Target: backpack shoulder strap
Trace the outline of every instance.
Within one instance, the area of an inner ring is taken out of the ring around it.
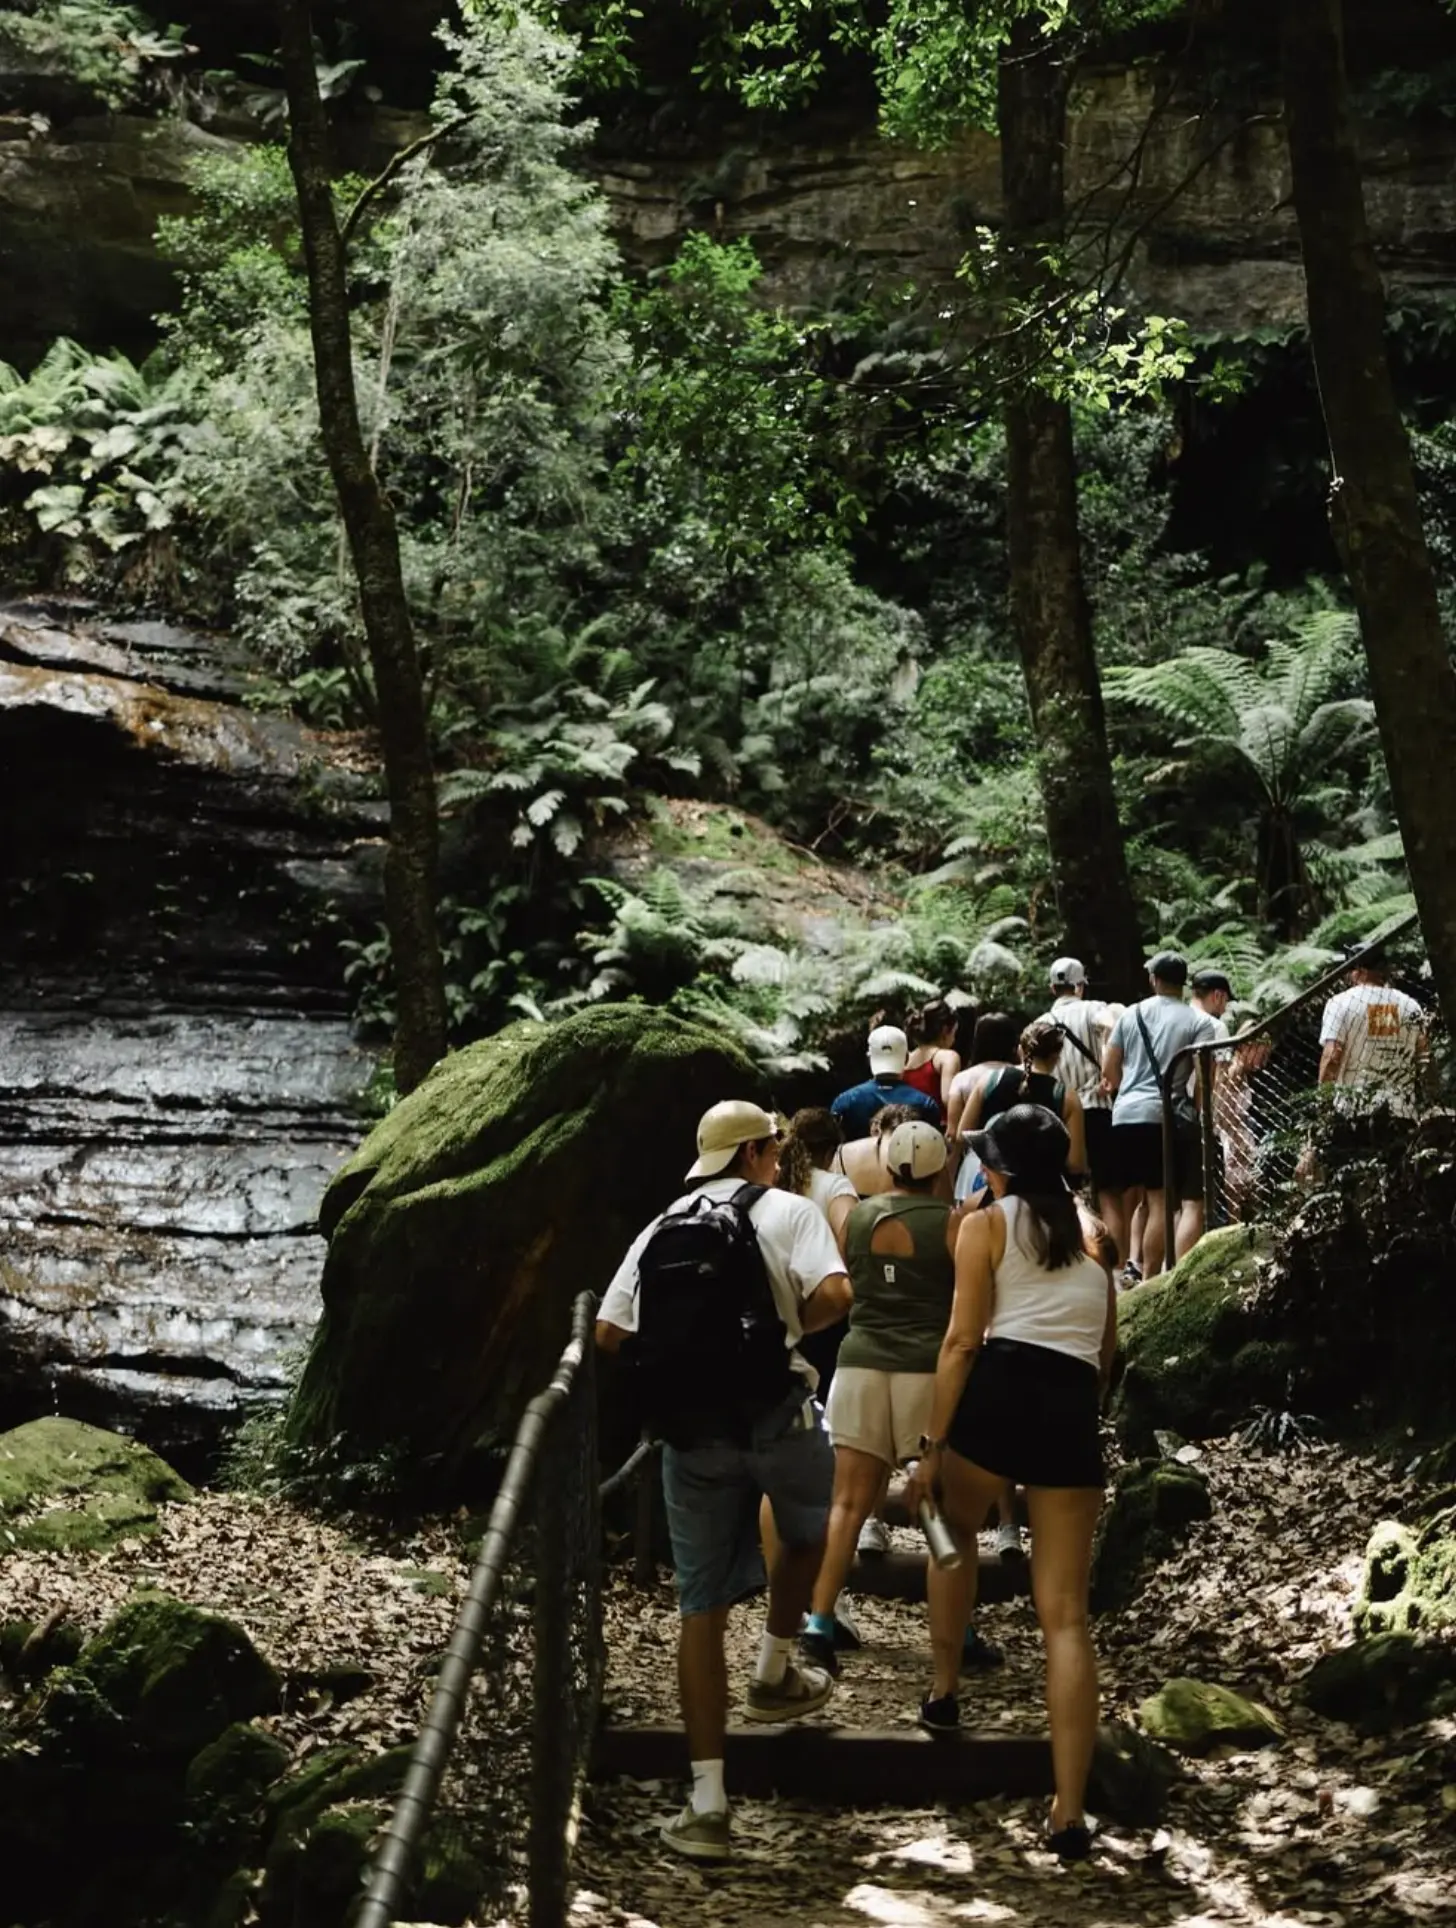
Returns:
[[[768,1188],[760,1184],[745,1182],[727,1201],[746,1216],[765,1193]]]
[[[1065,1040],[1073,1045],[1083,1058],[1100,1070],[1100,1062],[1096,1054],[1089,1046],[1064,1020],[1053,1020]]]

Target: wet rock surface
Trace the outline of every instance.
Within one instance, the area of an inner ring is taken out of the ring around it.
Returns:
[[[317,1315],[322,1246],[313,1230],[322,1189],[364,1130],[359,1101],[374,1061],[352,1038],[341,983],[339,938],[376,919],[381,819],[365,745],[256,714],[240,701],[253,679],[229,645],[162,625],[92,623],[81,609],[0,604],[0,908],[8,932],[0,972],[0,1424],[55,1410],[130,1428],[172,1452],[208,1443],[226,1420],[278,1392]]]

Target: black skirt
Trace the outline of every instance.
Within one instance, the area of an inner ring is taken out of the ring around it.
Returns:
[[[948,1434],[949,1447],[984,1470],[1022,1485],[1053,1488],[1103,1488],[1105,1479],[1099,1424],[1099,1375],[1094,1366],[1048,1347],[993,1337],[980,1348]]]

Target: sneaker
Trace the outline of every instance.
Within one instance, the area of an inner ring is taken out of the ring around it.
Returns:
[[[1121,1273],[1121,1283],[1126,1289],[1142,1283],[1143,1277],[1141,1268],[1130,1260],[1124,1266]]]
[[[1020,1528],[1015,1522],[1005,1522],[996,1528],[995,1541],[995,1551],[1003,1562],[1015,1562],[1024,1561],[1026,1557]]]
[[[953,1693],[939,1697],[928,1697],[922,1701],[919,1714],[919,1725],[933,1735],[949,1735],[959,1732],[959,1712],[957,1696]]]
[[[1083,1821],[1069,1823],[1053,1833],[1048,1822],[1046,1837],[1046,1846],[1064,1861],[1080,1861],[1088,1859],[1092,1851],[1092,1832]]]
[[[857,1541],[857,1553],[860,1557],[877,1558],[885,1556],[891,1549],[890,1530],[882,1519],[872,1515],[865,1520],[860,1530]]]
[[[964,1671],[988,1671],[1003,1666],[1004,1656],[1001,1650],[982,1638],[975,1626],[971,1625],[967,1628],[963,1643],[961,1666]]]
[[[834,1678],[839,1675],[839,1662],[835,1641],[812,1628],[808,1628],[799,1636],[799,1653],[812,1669],[821,1670]]]
[[[781,1682],[772,1685],[756,1680],[749,1682],[743,1713],[747,1720],[764,1723],[784,1722],[810,1715],[825,1705],[833,1691],[834,1680],[827,1671],[809,1666],[800,1667],[790,1658]]]
[[[671,1851],[691,1859],[705,1861],[722,1861],[729,1858],[731,1852],[730,1817],[727,1809],[715,1812],[696,1813],[689,1802],[680,1813],[660,1828],[660,1839]]]
[[[863,1644],[861,1635],[847,1602],[841,1597],[836,1603],[834,1613],[834,1637],[836,1648],[841,1651],[858,1651]]]

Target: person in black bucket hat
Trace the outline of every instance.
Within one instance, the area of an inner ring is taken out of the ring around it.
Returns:
[[[970,1140],[985,1169],[995,1202],[963,1219],[956,1238],[954,1305],[938,1358],[930,1427],[906,1495],[914,1514],[922,1498],[938,1492],[943,1516],[968,1556],[957,1569],[928,1568],[934,1680],[920,1711],[921,1724],[937,1735],[957,1730],[960,1641],[974,1601],[976,1530],[1005,1480],[1026,1487],[1033,1539],[1033,1593],[1047,1653],[1047,1691],[1056,1793],[1048,1820],[1049,1845],[1066,1859],[1084,1858],[1091,1848],[1083,1805],[1098,1722],[1097,1670],[1087,1617],[1092,1539],[1103,1499],[1104,1475],[1098,1421],[1100,1398],[1116,1343],[1116,1297],[1102,1229],[1072,1194],[1064,1177],[1069,1137],[1062,1122],[1042,1106],[1022,1104],[998,1116]]]

